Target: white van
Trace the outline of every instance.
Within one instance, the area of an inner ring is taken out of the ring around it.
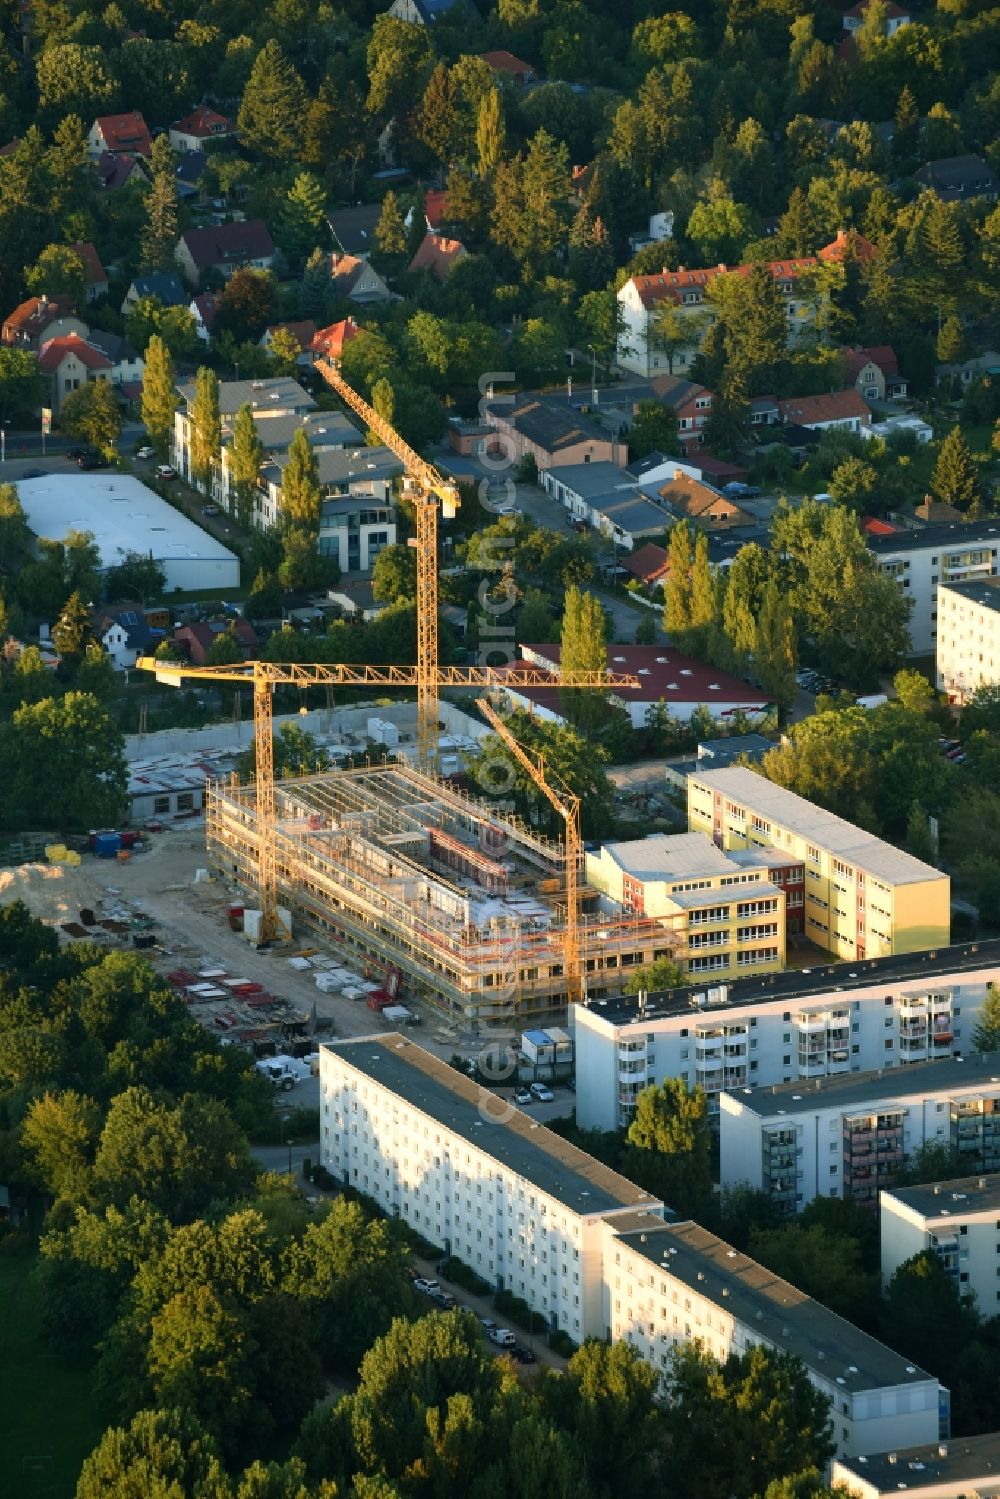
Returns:
[[[487,1336],[490,1341],[498,1346],[506,1348],[514,1346],[516,1342],[515,1335],[510,1330],[500,1327],[487,1328]]]

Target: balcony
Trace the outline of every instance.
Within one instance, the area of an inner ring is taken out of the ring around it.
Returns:
[[[797,1023],[800,1033],[812,1034],[826,1031],[827,1025],[826,1014],[816,1016],[799,1016]]]

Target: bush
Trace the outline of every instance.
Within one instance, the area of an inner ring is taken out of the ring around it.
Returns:
[[[508,1290],[497,1292],[494,1303],[496,1308],[506,1318],[533,1334],[544,1334],[548,1328],[547,1320],[543,1315],[533,1312],[529,1305],[523,1298],[515,1296]]]
[[[452,1256],[443,1261],[439,1267],[439,1272],[443,1278],[454,1283],[474,1295],[481,1296],[491,1294],[492,1287],[459,1258]]]
[[[549,1334],[547,1341],[550,1350],[567,1359],[571,1358],[577,1350],[577,1346],[565,1331],[558,1329]]]
[[[320,1133],[320,1116],[318,1108],[293,1108],[288,1111],[275,1111],[260,1122],[251,1135],[253,1143],[277,1145],[292,1141],[298,1144],[318,1141]],[[287,1121],[282,1129],[282,1120]]]

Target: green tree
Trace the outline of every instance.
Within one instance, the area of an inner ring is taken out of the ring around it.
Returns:
[[[34,265],[25,271],[25,282],[29,291],[36,296],[46,295],[52,297],[63,295],[70,297],[75,308],[82,308],[86,299],[87,283],[86,267],[80,254],[70,246],[59,244],[49,244],[40,253]]]
[[[28,350],[0,345],[0,421],[8,422],[19,413],[28,413],[41,403],[47,387],[46,378],[40,373],[37,355]]]
[[[416,551],[404,544],[395,544],[383,548],[375,560],[372,577],[373,595],[378,601],[389,604],[405,600],[413,600],[416,596]]]
[[[599,599],[591,593],[582,591],[575,585],[566,590],[561,630],[560,668],[563,673],[607,670],[606,621]],[[560,702],[569,721],[582,730],[594,731],[606,715],[606,704],[600,693],[584,689],[562,689],[560,693]]]
[[[699,1086],[690,1092],[684,1078],[665,1078],[662,1084],[648,1086],[638,1093],[635,1112],[627,1133],[628,1144],[637,1152],[652,1152],[657,1166],[651,1179],[648,1165],[643,1166],[645,1182],[656,1181],[665,1201],[680,1214],[697,1213],[711,1192],[711,1132],[709,1127],[707,1097]]]
[[[653,452],[660,452],[667,456],[680,454],[677,439],[677,419],[667,407],[655,400],[639,401],[629,432],[628,443],[630,460],[635,461]]]
[[[635,994],[642,992],[658,992],[679,987],[684,983],[682,970],[669,958],[658,958],[652,963],[633,970],[624,986],[624,993]]]
[[[491,87],[484,92],[479,102],[476,125],[476,145],[478,172],[481,178],[490,179],[503,156],[505,145],[505,129],[502,102],[500,92],[496,87]]]
[[[638,1493],[655,1481],[656,1457],[659,1445],[659,1422],[653,1401],[658,1385],[657,1373],[627,1341],[610,1344],[590,1338],[572,1355],[560,1388],[551,1385],[542,1394],[562,1428],[566,1430],[583,1463],[590,1491],[596,1494]]]
[[[365,106],[366,112],[383,120],[393,117],[404,117],[415,108],[422,95],[433,64],[433,44],[427,27],[408,23],[386,13],[375,18],[367,50],[367,63],[369,91]]]
[[[244,145],[280,161],[296,160],[301,143],[300,128],[306,109],[307,95],[302,79],[288,60],[278,41],[271,38],[258,53],[245,87],[237,118]]]
[[[971,1308],[962,1302],[958,1286],[945,1269],[936,1253],[924,1250],[896,1268],[885,1293],[880,1320],[881,1338],[907,1358],[925,1367],[942,1369],[942,1378],[950,1361],[949,1350],[959,1348],[972,1337],[978,1320]]]
[[[750,210],[720,191],[717,196],[695,204],[688,221],[685,232],[698,254],[698,264],[718,265],[737,262],[741,257],[742,250],[750,236],[751,218]]]
[[[323,245],[328,236],[325,213],[326,209],[326,193],[321,182],[311,172],[301,172],[296,177],[282,205],[280,239],[282,248],[295,266],[303,265],[306,258],[315,247]]]
[[[282,474],[281,522],[284,557],[278,573],[285,588],[307,586],[316,577],[319,560],[317,552],[322,496],[315,456],[304,429],[300,428],[294,435],[288,450],[288,459]]]
[[[150,339],[144,355],[145,365],[142,387],[141,404],[142,420],[153,446],[162,458],[167,454],[173,429],[176,399],[175,392],[176,380],[172,356],[162,338],[155,333]]]
[[[0,487],[0,566],[26,554],[31,546],[31,536],[26,514],[21,504],[15,484],[3,483]]]
[[[545,591],[538,588],[527,588],[525,592],[517,617],[516,631],[518,642],[526,644],[553,642],[559,633],[554,615],[551,611],[549,597]]]
[[[717,608],[715,581],[709,559],[708,538],[706,533],[700,530],[696,533],[690,580],[689,624],[682,647],[696,658],[705,659],[709,655]]]
[[[959,364],[966,359],[968,352],[968,342],[962,322],[956,315],[952,314],[942,324],[937,335],[936,350],[938,362],[945,364]]]
[[[209,494],[213,476],[221,458],[221,421],[219,403],[219,381],[213,370],[201,365],[197,372],[191,415],[190,469],[193,482],[204,493]]]
[[[978,505],[980,492],[980,479],[978,467],[960,427],[956,425],[948,433],[940,447],[931,482],[932,491],[938,499],[963,511],[971,511]]]
[[[59,807],[62,824],[68,828],[116,824],[124,812],[127,776],[122,735],[105,710],[89,695],[72,691],[59,700],[48,698],[15,711],[10,727],[0,741],[0,764],[5,790],[3,818],[10,826],[51,826],[53,809]]]
[[[859,514],[863,514],[870,510],[878,483],[878,474],[874,466],[855,456],[849,456],[839,463],[832,473],[829,483],[830,492],[836,501]]]
[[[806,1294],[813,1296],[839,1315],[866,1326],[874,1326],[879,1295],[878,1274],[864,1269],[861,1258],[861,1247],[856,1239],[847,1235],[832,1234],[822,1225],[805,1226],[797,1222],[776,1228],[751,1230],[748,1254]]]
[[[168,150],[165,161],[161,152],[151,185],[145,197],[145,218],[140,241],[140,267],[145,270],[165,270],[173,268],[178,237],[177,190],[171,155]],[[167,137],[160,137],[155,144],[165,141]]]
[[[989,982],[985,996],[978,1012],[976,1024],[971,1037],[973,1050],[980,1052],[990,1052],[1000,1050],[1000,988]]]
[[[608,757],[602,747],[570,726],[536,721],[523,711],[514,711],[507,720],[510,731],[522,747],[544,758],[547,776],[580,797],[582,830],[585,837],[601,837],[611,826],[613,791],[603,767]],[[494,735],[487,735],[467,758],[468,772],[485,795],[511,796],[519,814],[539,824],[550,836],[562,838],[565,824],[539,791],[534,781],[510,755],[503,741]]]
[[[258,476],[265,456],[265,450],[257,429],[249,403],[244,403],[237,412],[233,424],[233,434],[229,452],[229,469],[235,512],[241,524],[248,529],[254,524]]]
[[[77,1204],[85,1199],[89,1176],[101,1127],[101,1109],[95,1100],[72,1090],[57,1093],[48,1093],[30,1103],[22,1129],[22,1141],[32,1163],[34,1177],[55,1197]]]
[[[89,381],[65,397],[60,414],[60,424],[66,433],[86,441],[101,452],[109,452],[117,442],[122,430],[123,419],[114,388],[107,380]]]
[[[127,1429],[109,1426],[94,1451],[84,1462],[76,1488],[76,1499],[107,1499],[108,1494],[140,1493],[153,1499],[184,1495],[186,1499],[222,1499],[229,1485],[215,1443],[190,1410],[172,1409],[139,1411]]]
[[[75,590],[66,601],[52,629],[52,641],[61,656],[79,660],[95,639],[89,608]]]
[[[797,657],[795,624],[788,601],[773,579],[766,584],[756,623],[754,654],[755,671],[763,689],[780,708],[787,708],[795,698]]]
[[[692,620],[691,605],[691,578],[692,552],[690,527],[686,521],[676,524],[670,531],[668,546],[668,572],[664,588],[664,610],[663,627],[669,638],[678,643],[685,638],[691,627]]]
[[[299,311],[304,318],[314,319],[318,324],[325,321],[327,308],[332,292],[332,283],[329,253],[317,246],[311,252],[306,261],[299,289]]]
[[[129,551],[119,564],[107,570],[105,577],[105,585],[108,598],[114,600],[137,600],[144,605],[163,597],[166,584],[166,574],[163,565],[152,557]]]
[[[671,299],[667,298],[658,305],[651,321],[651,346],[653,351],[663,352],[667,360],[668,370],[672,375],[676,357],[680,352],[697,347],[707,326],[706,315],[682,311]]]
[[[416,119],[416,135],[439,163],[448,164],[453,158],[458,146],[459,121],[457,111],[456,91],[451,71],[443,60],[438,60],[427,83]]]
[[[396,194],[391,189],[385,195],[375,233],[376,244],[383,254],[391,256],[401,256],[406,253],[407,243],[405,224]]]

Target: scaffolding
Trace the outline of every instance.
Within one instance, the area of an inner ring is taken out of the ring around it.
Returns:
[[[274,855],[279,900],[320,938],[365,960],[399,966],[413,996],[423,998],[461,1025],[509,1025],[537,1015],[563,1011],[567,998],[564,949],[566,918],[565,848],[510,814],[399,762],[280,781],[274,785]],[[659,921],[629,914],[610,919],[585,910],[579,921],[581,964],[589,994],[618,990],[629,969],[668,954],[673,941]],[[256,888],[259,851],[255,788],[229,780],[206,785],[205,812],[209,859],[223,876],[248,893]]]

